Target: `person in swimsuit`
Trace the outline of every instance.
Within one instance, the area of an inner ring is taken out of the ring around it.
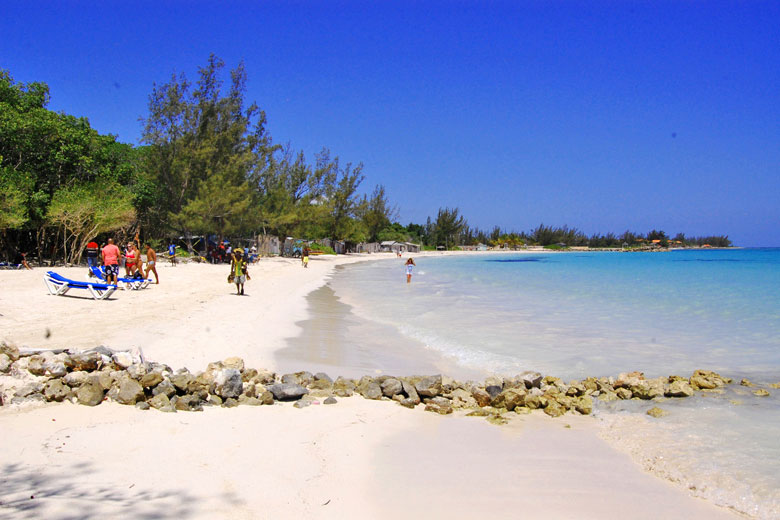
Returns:
[[[175,244],[171,243],[168,247],[168,256],[170,260],[172,266],[176,266],[176,248]]]
[[[159,279],[158,274],[156,270],[156,253],[147,242],[144,246],[146,250],[147,260],[147,266],[146,271],[144,277],[149,279],[149,273],[153,272],[156,280],[155,284],[159,284]]]
[[[413,258],[410,257],[405,263],[406,271],[407,283],[410,283],[414,266],[416,266],[415,262],[414,262]]]
[[[236,248],[231,256],[231,274],[233,275],[237,290],[237,295],[244,295],[244,284],[246,280],[251,278],[248,275],[247,261],[243,257],[243,249],[239,248]]]
[[[106,275],[106,282],[109,284],[116,284],[119,271],[119,258],[121,257],[121,253],[118,247],[114,243],[113,239],[109,237],[108,244],[102,249],[101,253]]]
[[[128,278],[132,276],[134,271],[136,267],[136,259],[134,247],[134,243],[129,243],[126,248],[125,257],[125,274]]]

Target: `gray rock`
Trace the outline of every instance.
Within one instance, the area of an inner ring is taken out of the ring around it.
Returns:
[[[523,383],[527,389],[534,388],[539,388],[544,377],[539,372],[529,371],[525,372],[521,373],[518,377]]]
[[[242,394],[238,398],[238,403],[241,405],[255,406],[259,406],[263,404],[263,402],[255,397],[250,397]]]
[[[136,363],[126,368],[126,372],[130,377],[134,379],[139,380],[150,371],[148,366],[144,363]]]
[[[150,404],[145,401],[140,401],[136,403],[135,407],[141,410],[146,410],[150,409]]]
[[[407,398],[411,400],[414,404],[413,406],[420,404],[421,400],[413,383],[405,379],[402,382],[402,389],[404,394],[406,394]]]
[[[178,391],[183,392],[188,390],[189,386],[194,379],[193,375],[186,371],[182,372],[178,372],[170,376],[170,381]]]
[[[266,390],[259,394],[258,399],[265,405],[270,405],[274,404],[274,397],[273,395],[270,391]]]
[[[67,374],[63,377],[63,382],[69,386],[73,388],[81,386],[89,380],[89,373],[82,371],[75,371]]]
[[[491,401],[495,399],[502,391],[503,386],[493,385],[489,385],[485,387],[485,391],[489,394]]]
[[[341,377],[338,377],[333,385],[333,391],[337,396],[342,397],[348,397],[352,396],[355,390],[356,386],[352,380]]]
[[[176,389],[174,385],[168,380],[164,380],[152,389],[152,395],[164,394],[169,398],[176,394]]]
[[[190,395],[182,395],[184,396],[179,396],[172,400],[171,401],[176,409],[182,411],[202,411],[203,409],[200,398],[196,396]],[[235,406],[237,406],[237,401],[233,400],[235,402]]]
[[[29,382],[16,389],[14,393],[14,397],[24,398],[29,396],[35,393],[42,393],[44,389],[44,385],[39,382]]]
[[[313,382],[314,378],[312,374],[304,371],[291,374],[286,374],[281,377],[281,382],[288,384],[295,384],[303,386],[307,386]]]
[[[222,406],[226,408],[231,408],[239,406],[239,402],[237,399],[233,398],[226,398],[223,403]]]
[[[9,356],[4,353],[0,353],[0,373],[6,373],[10,371],[11,366],[13,362]]]
[[[0,354],[3,354],[9,357],[9,359],[13,362],[17,361],[20,357],[20,353],[18,348],[16,346],[12,345],[2,342],[0,345]]]
[[[58,355],[46,360],[44,364],[44,368],[47,374],[53,377],[58,378],[65,376],[68,372],[65,364],[65,360],[67,356],[63,354]]]
[[[243,359],[239,357],[229,357],[222,361],[224,368],[230,369],[234,369],[241,372],[245,369],[245,364]]]
[[[404,398],[402,398],[399,402],[399,404],[405,407],[409,408],[413,408],[420,403],[419,398],[418,400],[414,400],[408,397]]]
[[[122,369],[126,369],[134,363],[134,358],[130,352],[117,352],[113,354],[112,359],[113,363],[118,367]]]
[[[335,397],[331,396],[324,400],[324,404],[327,405],[335,404],[338,402]]]
[[[331,390],[333,387],[333,383],[328,379],[323,378],[319,379],[315,379],[312,383],[308,385],[310,389],[315,390]]]
[[[90,380],[80,386],[76,392],[77,399],[80,404],[90,406],[95,406],[101,403],[105,395],[105,391],[95,380]]]
[[[120,404],[132,405],[144,399],[144,390],[140,383],[134,379],[127,377],[125,377],[117,382],[117,387],[110,392],[110,397]]]
[[[45,361],[46,361],[44,357],[36,354],[37,355],[30,356],[28,363],[27,370],[32,374],[38,376],[42,376],[46,373],[44,366]]]
[[[675,380],[669,384],[664,393],[668,397],[690,397],[694,395],[694,390],[688,382],[684,380]]]
[[[298,384],[277,383],[279,384],[268,385],[267,390],[271,392],[276,400],[284,401],[295,400],[299,399],[308,393],[308,389]]]
[[[313,403],[312,402],[307,400],[302,399],[297,401],[292,405],[296,408],[304,408],[309,406]]]
[[[484,389],[478,387],[474,387],[471,392],[471,396],[476,402],[478,406],[482,407],[489,406],[492,400],[490,394]]]
[[[66,366],[72,371],[84,371],[91,372],[97,370],[102,362],[102,356],[97,352],[91,351],[93,352],[87,352],[70,354],[65,362]]]
[[[415,384],[415,388],[420,396],[425,397],[430,397],[432,398],[440,395],[442,387],[442,379],[441,375],[436,375],[434,376],[427,376],[422,378]]]
[[[381,399],[383,395],[382,390],[379,384],[371,380],[363,381],[357,386],[357,392],[365,398],[367,399],[376,400]]]
[[[89,377],[97,382],[105,390],[109,390],[114,384],[115,378],[113,372],[106,370],[103,370],[92,373]],[[120,377],[127,377],[125,373],[119,372],[115,373]]]
[[[450,400],[443,397],[434,397],[427,401],[425,408],[425,411],[429,411],[437,413],[444,415],[453,413],[453,409],[452,404]]]
[[[396,395],[401,393],[403,390],[403,386],[400,380],[393,378],[386,378],[380,385],[383,395],[391,398]]]
[[[70,388],[62,383],[62,379],[52,379],[47,381],[43,389],[43,393],[47,401],[61,402],[70,396],[72,392]]]
[[[318,373],[314,375],[314,380],[316,381],[320,381],[324,380],[333,383],[333,379],[325,373],[321,372]]]
[[[226,399],[229,398],[237,398],[242,392],[243,388],[241,374],[237,369],[227,368],[216,373],[214,384],[215,382],[214,393]]]
[[[145,388],[153,388],[160,384],[164,379],[163,375],[158,371],[154,371],[146,374],[141,377],[140,382],[141,386]]]
[[[153,397],[149,400],[149,404],[154,408],[163,412],[172,413],[176,411],[168,396],[163,393],[159,393]]]

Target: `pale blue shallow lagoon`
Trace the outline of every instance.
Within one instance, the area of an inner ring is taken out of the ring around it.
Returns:
[[[469,370],[508,375],[531,369],[568,380],[590,376],[613,376],[626,371],[643,371],[647,377],[676,374],[688,376],[696,369],[712,369],[737,380],[745,377],[762,386],[780,381],[780,249],[684,250],[661,253],[561,253],[483,254],[417,258],[412,283],[406,285],[402,259],[356,264],[339,271],[327,284],[341,304],[347,304],[353,317],[376,327],[355,327],[355,320],[342,335],[345,342],[392,350],[399,342],[418,347],[422,356],[434,352]],[[613,441],[623,444],[651,470],[687,486],[696,494],[756,518],[780,518],[780,390],[770,389],[770,397],[754,397],[749,388],[737,386],[721,394],[657,403],[632,401],[598,406],[597,413],[615,434]],[[654,404],[669,410],[669,416],[649,423],[643,412]],[[368,337],[376,330],[382,330],[382,338]]]

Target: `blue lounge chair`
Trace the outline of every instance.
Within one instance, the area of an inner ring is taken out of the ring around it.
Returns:
[[[44,281],[49,291],[53,295],[64,295],[71,289],[87,289],[95,300],[102,300],[106,299],[117,289],[117,285],[111,285],[103,283],[87,282],[72,280],[66,278],[52,271],[48,271],[44,277]]]
[[[117,277],[117,284],[123,288],[136,290],[146,288],[151,283],[152,279]],[[90,269],[93,276],[105,281],[105,272],[102,266],[91,266]]]

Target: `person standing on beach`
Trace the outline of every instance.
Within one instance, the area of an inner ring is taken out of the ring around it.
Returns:
[[[237,289],[237,295],[244,295],[244,284],[247,279],[250,279],[248,275],[248,269],[246,260],[243,257],[243,249],[239,248],[236,248],[231,256],[231,273]]]
[[[416,266],[415,262],[414,262],[413,258],[410,257],[405,263],[406,271],[407,283],[410,283],[414,266]]]
[[[175,244],[171,243],[168,247],[168,256],[170,260],[172,266],[176,266],[176,248]]]
[[[119,259],[122,255],[120,250],[114,243],[113,238],[108,238],[108,244],[101,250],[101,255],[105,270],[106,278],[106,283],[116,285],[119,272]]]
[[[158,274],[156,270],[156,253],[147,242],[145,246],[147,258],[147,265],[145,274],[143,278],[149,279],[149,273],[153,272],[155,275],[156,284],[159,284],[159,279]]]
[[[302,250],[302,264],[304,268],[308,267],[310,251],[308,244],[305,244]]]
[[[88,263],[89,273],[92,274],[92,267],[98,267],[100,250],[98,244],[94,241],[90,241],[87,245],[86,249],[87,265]]]

